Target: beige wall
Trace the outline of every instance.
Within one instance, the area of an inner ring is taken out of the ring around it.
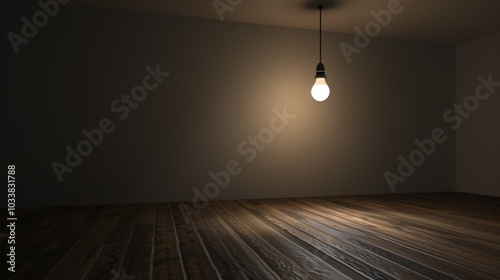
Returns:
[[[496,196],[500,196],[500,86],[492,86],[494,92],[480,100],[477,109],[471,112],[469,117],[463,120],[462,126],[456,130],[456,191]],[[481,84],[477,77],[482,76],[486,78],[491,74],[493,81],[500,83],[500,33],[461,44],[457,46],[456,95],[457,103],[462,104],[467,97],[472,106],[474,101],[468,96],[474,96],[477,87]],[[486,95],[490,90],[483,86],[478,93]]]
[[[441,115],[454,101],[455,46],[451,45],[419,43],[376,38],[349,65],[338,47],[341,41],[353,43],[353,35],[327,33],[324,37],[323,56],[332,95],[327,101],[318,104],[310,97],[318,56],[317,31],[176,17],[144,13],[68,6],[16,55],[4,51],[2,86],[4,112],[13,121],[4,123],[4,131],[11,132],[4,145],[5,162],[17,162],[23,185],[18,189],[19,205],[57,205],[148,202],[192,200],[195,188],[201,190],[212,180],[208,172],[225,169],[229,161],[236,160],[242,169],[214,199],[257,198],[391,193],[384,176],[385,171],[397,172],[399,154],[405,157],[416,148],[413,140],[431,137],[433,128],[446,126]],[[397,193],[451,191],[454,187],[454,134],[403,182],[396,185]],[[50,164],[55,161],[64,163],[66,155],[65,146],[75,147],[84,137],[80,130],[96,128],[101,118],[110,118],[116,127],[72,172],[64,174],[64,181],[60,184]],[[171,74],[124,120],[109,109],[113,101],[142,82],[146,65],[156,66]],[[268,126],[274,115],[273,110],[285,108],[296,117],[249,163],[250,154],[238,153],[238,145]],[[23,12],[13,13],[4,21],[10,24],[6,29],[17,30]]]

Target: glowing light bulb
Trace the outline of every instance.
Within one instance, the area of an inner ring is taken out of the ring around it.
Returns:
[[[321,102],[325,100],[329,97],[330,91],[330,90],[326,82],[325,77],[316,77],[316,81],[311,90],[311,94],[314,99],[319,102]]]

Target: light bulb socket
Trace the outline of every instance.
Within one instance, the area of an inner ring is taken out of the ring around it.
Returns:
[[[318,63],[317,67],[316,68],[316,74],[315,78],[326,78],[325,72],[325,68],[323,64],[322,63]]]

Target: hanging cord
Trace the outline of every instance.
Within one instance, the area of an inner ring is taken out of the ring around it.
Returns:
[[[320,26],[319,32],[320,34],[319,39],[320,37],[319,44],[319,58],[320,64],[322,61],[322,12],[323,6],[321,5],[319,6],[320,16],[320,22],[319,26]]]

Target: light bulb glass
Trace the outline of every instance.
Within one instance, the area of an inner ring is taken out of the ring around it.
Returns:
[[[329,97],[330,91],[328,86],[324,77],[317,77],[315,83],[311,90],[311,94],[314,99],[319,102],[321,102],[325,100]]]

